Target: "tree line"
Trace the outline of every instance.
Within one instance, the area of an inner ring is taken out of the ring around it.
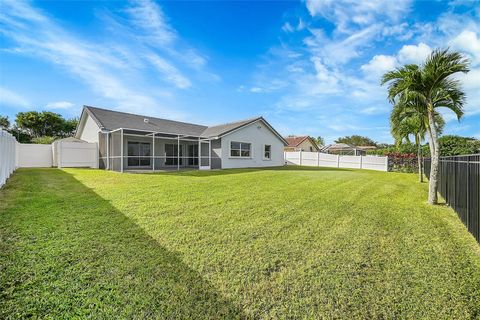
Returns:
[[[11,123],[9,117],[0,115],[0,127],[6,130],[16,137],[18,142],[25,143],[43,143],[48,144],[59,138],[69,137],[74,135],[78,122],[77,118],[66,119],[59,114],[48,111],[30,111],[26,112],[20,112],[16,114],[15,122]]]

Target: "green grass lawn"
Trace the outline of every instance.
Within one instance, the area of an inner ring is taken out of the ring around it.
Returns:
[[[416,175],[353,170],[289,167],[269,170],[235,170],[149,174],[125,174],[96,170],[19,169],[0,193],[0,318],[46,317],[51,318],[158,318],[162,319],[271,318],[388,318],[472,319],[480,317],[480,248],[451,209],[445,206],[427,206],[427,184],[418,184]]]

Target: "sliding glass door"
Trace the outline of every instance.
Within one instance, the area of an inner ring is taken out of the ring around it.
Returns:
[[[183,145],[180,145],[180,149],[178,149],[178,145],[176,144],[165,144],[165,155],[166,153],[165,165],[183,165]]]
[[[193,145],[188,145],[188,162],[187,162],[189,166],[197,166],[198,164],[198,144],[191,144]]]
[[[151,144],[144,142],[128,141],[127,148],[127,157],[128,155],[127,166],[130,167],[147,167],[151,166]]]

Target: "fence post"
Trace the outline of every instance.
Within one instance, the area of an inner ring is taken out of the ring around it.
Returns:
[[[337,168],[340,168],[340,156],[338,153],[337,158]]]
[[[362,169],[363,161],[363,157],[364,156],[360,155],[360,169]]]
[[[62,168],[62,156],[63,152],[62,147],[62,142],[60,141],[58,142],[57,143],[57,148],[54,149],[56,149],[57,157],[57,168]]]
[[[301,166],[302,164],[302,150],[300,150],[300,161],[299,162]]]
[[[320,151],[318,151],[317,154],[317,167],[321,166],[320,165]]]

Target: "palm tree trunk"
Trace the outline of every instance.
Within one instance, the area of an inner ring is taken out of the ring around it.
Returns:
[[[439,146],[437,132],[435,123],[434,119],[433,108],[430,107],[428,111],[429,127],[429,133],[430,137],[429,142],[431,150],[431,165],[429,183],[429,189],[428,204],[437,204],[438,202],[437,189],[438,191],[438,176],[439,154]]]
[[[417,153],[418,168],[419,176],[419,180],[422,184],[423,180],[423,176],[422,159],[421,146],[420,142],[420,138],[418,134],[416,135]]]

